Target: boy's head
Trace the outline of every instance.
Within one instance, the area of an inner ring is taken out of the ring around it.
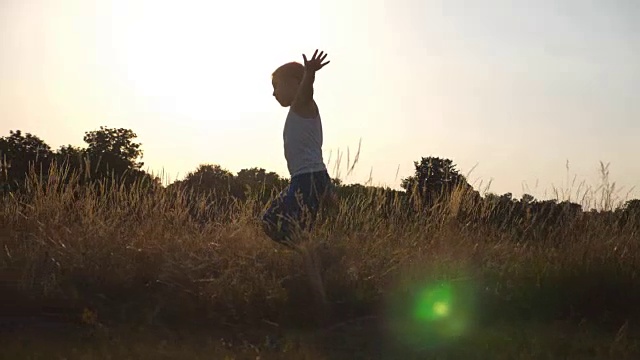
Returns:
[[[302,80],[304,73],[304,65],[297,62],[290,62],[281,66],[274,71],[272,75],[273,95],[276,99],[283,107],[287,107],[291,105],[296,95],[299,85]]]

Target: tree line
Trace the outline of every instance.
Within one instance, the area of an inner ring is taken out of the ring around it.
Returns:
[[[100,127],[99,129],[86,132],[84,136],[85,147],[66,145],[54,150],[38,136],[15,129],[0,138],[0,188],[3,194],[24,192],[29,185],[29,178],[40,178],[44,184],[55,176],[56,183],[74,182],[104,189],[106,185],[143,188],[151,192],[168,190],[228,206],[249,201],[265,204],[288,184],[288,179],[259,167],[242,169],[236,175],[216,164],[202,164],[180,180],[164,186],[159,178],[144,170],[142,145],[136,141],[137,136],[131,129]],[[345,185],[336,179],[334,183],[340,197],[369,204],[382,217],[401,214],[408,217],[421,213],[443,213],[439,207],[446,206],[451,216],[463,222],[487,222],[502,229],[528,229],[533,225],[551,227],[584,219],[585,215],[606,218],[620,226],[638,225],[640,221],[640,199],[629,200],[622,207],[607,211],[584,210],[581,205],[567,201],[539,200],[527,194],[516,200],[510,193],[500,195],[489,193],[481,195],[456,168],[451,159],[429,156],[414,162],[414,174],[401,180],[401,190],[356,184]]]

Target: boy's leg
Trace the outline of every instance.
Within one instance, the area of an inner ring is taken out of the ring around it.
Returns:
[[[295,178],[286,189],[281,192],[277,198],[273,200],[269,207],[262,217],[263,227],[264,232],[273,240],[288,247],[293,248],[292,241],[296,233],[296,222],[299,217],[299,207],[295,197],[295,194],[299,187]]]
[[[300,175],[293,178],[289,186],[283,191],[279,195],[271,204],[263,216],[262,220],[265,225],[265,230],[273,240],[280,242],[286,236],[292,236],[296,228],[310,230],[317,214],[326,198],[332,192],[331,182],[330,178],[326,172],[320,172]]]
[[[326,294],[321,272],[321,264],[318,260],[315,245],[311,242],[306,242],[299,247],[306,273],[307,273],[309,283],[314,294],[316,321],[321,325],[328,324],[331,320],[331,311]]]
[[[303,258],[310,283],[316,295],[316,309],[319,317],[318,321],[325,324],[331,321],[331,313],[325,290],[321,273],[322,266],[318,252],[319,249],[317,241],[310,239],[301,248]],[[313,228],[319,211],[322,205],[323,199],[330,183],[330,179],[326,173],[319,172],[308,174],[301,183],[302,197],[305,214],[302,224],[305,230],[309,231]]]
[[[274,241],[285,245],[287,225],[283,223],[282,215],[286,212],[284,200],[289,189],[287,187],[272,201],[262,217],[263,230],[268,237]]]
[[[319,212],[326,203],[327,198],[331,196],[333,190],[330,177],[326,171],[324,172],[319,172],[312,174],[308,187],[307,197],[305,199],[305,204],[308,210],[309,218],[308,228],[310,229],[314,224]]]
[[[298,237],[298,231],[311,228],[313,220],[319,208],[321,196],[318,195],[318,189],[324,190],[327,183],[326,176],[315,174],[306,174],[294,177],[290,185],[271,205],[264,215],[265,232],[275,241],[285,245],[297,251],[301,255],[310,284],[315,294],[316,303],[320,322],[325,322],[329,320],[329,310],[320,270],[322,265],[318,262],[314,241],[306,241]]]

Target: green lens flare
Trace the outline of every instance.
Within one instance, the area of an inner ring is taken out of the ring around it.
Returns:
[[[433,307],[434,314],[441,317],[446,317],[449,313],[449,306],[447,303],[443,302],[436,302]]]
[[[433,288],[428,288],[422,291],[419,295],[415,306],[414,317],[416,320],[427,321],[439,320],[448,317],[452,311],[451,306],[453,295],[451,287],[447,284],[442,284]]]
[[[477,289],[471,276],[465,278],[464,273],[456,275],[454,280],[444,272],[433,270],[426,275],[420,276],[413,275],[413,279],[402,283],[396,290],[390,292],[387,299],[387,309],[385,317],[386,326],[390,347],[398,346],[398,349],[435,349],[447,346],[454,346],[457,341],[461,339],[473,329],[476,323],[476,318],[474,313],[476,309]],[[434,279],[437,275],[441,279]]]

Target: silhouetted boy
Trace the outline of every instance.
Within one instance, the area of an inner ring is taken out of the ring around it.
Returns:
[[[292,247],[299,239],[295,238],[300,229],[309,229],[315,218],[321,204],[328,194],[333,196],[330,177],[325,166],[322,153],[323,135],[321,118],[318,107],[313,97],[314,93],[313,86],[316,72],[323,68],[329,61],[323,63],[327,55],[317,50],[309,61],[303,53],[304,65],[293,61],[281,66],[272,74],[273,95],[282,106],[290,108],[286,118],[283,134],[284,142],[284,152],[291,178],[290,184],[271,204],[263,216],[264,229],[267,235],[276,242]]]

